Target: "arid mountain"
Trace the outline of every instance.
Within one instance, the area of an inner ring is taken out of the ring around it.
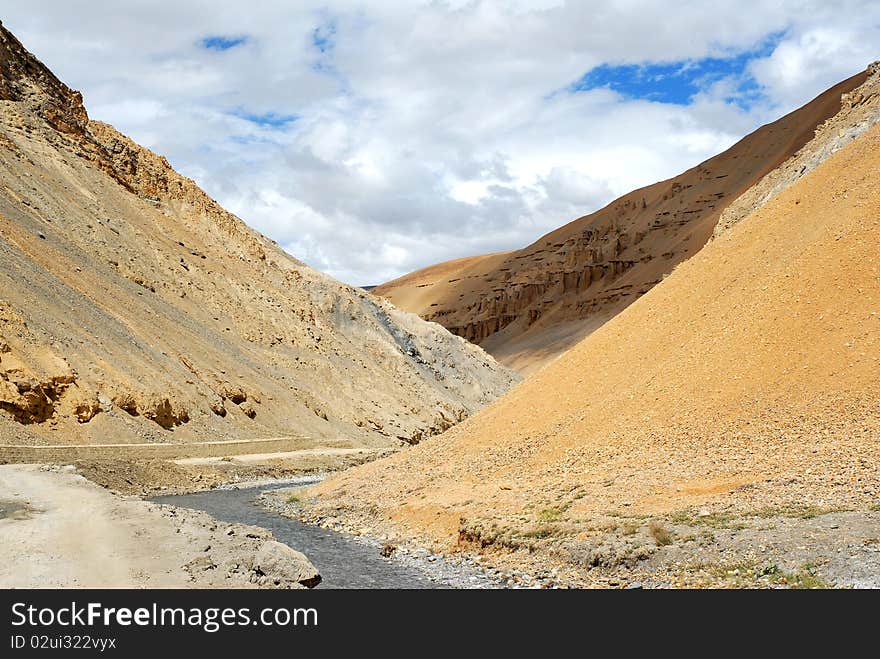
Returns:
[[[863,510],[875,526],[880,483],[880,126],[875,126],[719,236],[632,305],[491,406],[445,434],[405,452],[334,476],[313,489],[319,496],[315,514],[372,529],[372,534],[389,533],[482,551],[517,552],[521,561],[541,549],[587,568],[646,558],[645,551],[620,557],[605,541],[610,531],[635,535],[648,516],[662,514],[699,534],[676,545],[671,556],[689,541],[709,551],[715,533],[735,534],[730,521],[749,511],[755,518],[802,519],[833,510]],[[651,547],[671,541],[655,529]]]
[[[0,444],[161,441],[266,437],[301,434],[325,438],[345,437],[372,446],[394,446],[442,431],[506,391],[517,378],[484,352],[440,327],[308,268],[219,206],[190,180],[178,175],[164,158],[141,147],[106,124],[89,120],[80,95],[58,80],[4,28],[0,27]]]
[[[864,71],[836,85],[800,109],[752,133],[726,151],[672,179],[631,192],[598,211],[567,224],[518,251],[469,258],[432,266],[377,287],[373,292],[480,345],[505,364],[527,374],[548,362],[631,304],[673,270],[675,266],[696,253],[709,240],[725,208],[792,155],[812,138],[817,127],[841,108],[841,97],[864,83],[868,74]]]

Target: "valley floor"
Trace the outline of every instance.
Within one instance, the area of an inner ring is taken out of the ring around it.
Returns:
[[[126,464],[122,460],[79,464],[79,471],[105,487],[99,487],[70,466],[0,465],[0,548],[6,560],[0,565],[0,587],[224,587],[301,587],[294,579],[265,574],[256,555],[276,536],[333,571],[327,587],[346,587],[350,579],[334,564],[347,565],[355,556],[380,577],[366,587],[564,587],[880,588],[880,507],[853,509],[789,506],[741,512],[692,508],[656,515],[618,513],[595,521],[575,537],[567,533],[552,511],[545,511],[543,526],[526,532],[469,528],[463,523],[457,546],[440,548],[423,539],[398,539],[368,518],[355,518],[340,510],[337,517],[318,517],[307,511],[308,491],[280,489],[278,479],[346,465],[327,461],[333,456],[354,459],[344,449],[317,461],[315,455],[235,457]],[[202,495],[167,498],[175,507],[153,503],[122,492],[150,495],[205,490],[231,480],[255,493],[240,489],[225,501],[222,491],[210,502]]]

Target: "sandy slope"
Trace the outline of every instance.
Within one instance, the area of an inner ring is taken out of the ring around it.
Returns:
[[[458,541],[487,542],[530,532],[537,543],[587,543],[596,533],[596,519],[674,512],[697,506],[706,511],[762,511],[814,506],[821,510],[870,509],[880,498],[880,129],[875,127],[711,243],[628,309],[484,411],[438,438],[404,453],[342,473],[316,487],[318,514],[386,528],[452,545]],[[550,523],[547,539],[540,529]]]
[[[483,346],[500,361],[527,374],[547,363],[632,303],[669,273],[677,264],[693,255],[706,243],[726,207],[810,140],[817,126],[840,110],[840,97],[866,81],[865,71],[835,86],[800,109],[752,133],[726,151],[675,177],[627,194],[597,212],[574,221],[550,233],[521,250],[439,264],[377,287],[374,292]]]
[[[191,181],[174,172],[166,159],[141,147],[107,125],[89,119],[79,94],[65,86],[0,26],[0,444],[173,441],[301,435],[352,439],[366,446],[397,446],[442,431],[506,391],[516,378],[485,353],[441,328],[308,268],[219,206]]]

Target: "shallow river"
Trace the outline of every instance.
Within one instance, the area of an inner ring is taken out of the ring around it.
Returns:
[[[426,571],[414,566],[381,557],[376,547],[363,544],[348,536],[327,529],[305,524],[266,509],[257,500],[261,492],[271,489],[291,486],[286,484],[275,486],[262,486],[244,489],[220,489],[192,494],[158,497],[151,500],[164,504],[204,511],[221,521],[254,525],[272,531],[278,540],[304,553],[318,569],[323,579],[318,588],[444,588],[443,584],[431,578]]]

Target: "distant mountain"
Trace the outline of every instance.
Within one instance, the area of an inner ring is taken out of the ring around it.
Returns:
[[[377,287],[373,292],[480,345],[506,365],[527,373],[547,363],[609,320],[662,280],[674,267],[697,252],[710,238],[723,210],[807,143],[821,123],[841,110],[841,96],[865,83],[868,74],[863,71],[831,88],[803,107],[753,132],[726,151],[671,179],[631,192],[598,211],[567,224],[520,250],[456,260],[428,267]]]

